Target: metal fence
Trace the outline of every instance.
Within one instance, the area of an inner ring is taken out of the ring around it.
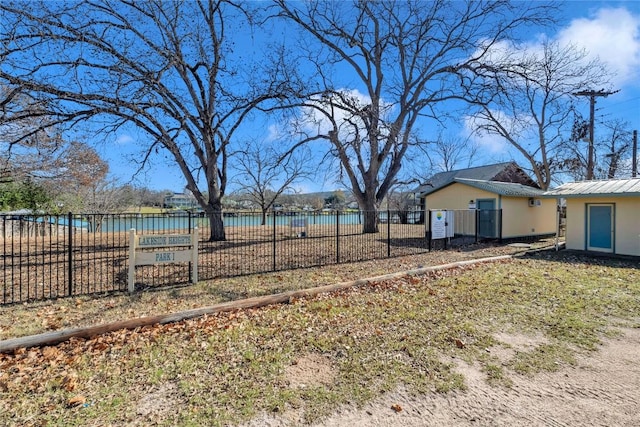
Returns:
[[[200,280],[392,257],[416,254],[428,251],[428,242],[425,236],[424,212],[378,212],[379,233],[362,233],[363,212],[278,212],[269,214],[263,226],[260,214],[253,212],[226,213],[224,217],[226,241],[208,241],[210,231],[207,217],[187,213],[154,215],[140,214],[117,215],[113,214],[19,215],[0,215],[0,244],[2,248],[0,283],[0,305],[28,301],[126,290],[129,259],[129,230],[133,228],[137,234],[160,234],[187,233],[198,226],[199,237],[198,276]],[[190,264],[184,263],[141,266],[136,268],[136,289],[188,283]]]
[[[447,218],[450,223],[448,226],[452,227],[453,237],[446,242],[438,242],[442,244],[452,241],[458,245],[463,245],[483,240],[502,240],[502,210],[485,210],[466,209],[462,210],[448,210]],[[429,221],[433,218],[428,211],[427,213],[426,235],[428,239],[431,235],[430,225]],[[439,210],[432,210],[433,213]]]

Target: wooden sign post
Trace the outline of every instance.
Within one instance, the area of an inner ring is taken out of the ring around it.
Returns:
[[[190,262],[192,265],[192,274],[191,281],[193,284],[197,283],[198,273],[198,228],[194,227],[193,231],[189,234],[145,235],[136,235],[136,229],[130,229],[130,237],[128,283],[128,291],[132,293],[135,289],[135,267],[141,265],[148,265],[168,263]],[[162,249],[155,251],[150,251],[142,252],[137,249]],[[172,249],[175,248],[186,248],[190,249]]]

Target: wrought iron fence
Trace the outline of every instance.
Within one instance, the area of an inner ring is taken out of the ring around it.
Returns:
[[[0,305],[28,301],[126,290],[129,258],[129,230],[133,228],[137,234],[167,234],[186,233],[198,226],[199,236],[198,276],[200,280],[342,263],[422,253],[428,251],[423,212],[407,212],[386,211],[378,212],[378,233],[362,233],[363,212],[273,212],[268,215],[263,225],[260,213],[250,212],[224,213],[226,241],[209,241],[209,218],[181,211],[175,214],[132,214],[0,215],[0,243],[2,247],[0,295]],[[184,263],[141,266],[136,268],[136,289],[188,283],[190,264]]]

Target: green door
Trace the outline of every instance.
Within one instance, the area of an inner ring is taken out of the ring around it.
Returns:
[[[495,199],[486,199],[484,200],[477,200],[478,220],[478,235],[482,238],[497,238],[497,211],[495,205]]]

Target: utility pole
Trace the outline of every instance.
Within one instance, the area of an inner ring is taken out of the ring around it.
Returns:
[[[635,178],[637,174],[637,135],[638,131],[634,129],[633,134],[633,144],[632,165],[632,177]]]
[[[607,97],[607,96],[618,92],[619,91],[609,92],[603,90],[597,91],[589,90],[591,91],[581,91],[573,94],[576,96],[588,96],[590,99],[590,110],[589,133],[589,139],[588,156],[586,176],[586,180],[593,180],[594,164],[594,121],[596,97]]]

